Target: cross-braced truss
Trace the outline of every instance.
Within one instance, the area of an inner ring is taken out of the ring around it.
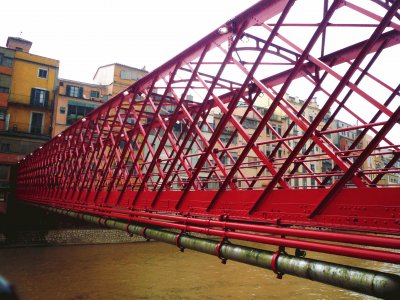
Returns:
[[[334,234],[285,228],[292,225],[400,234],[400,103],[398,78],[400,30],[399,13],[400,1],[367,1],[345,0],[323,1],[265,0],[254,5],[140,80],[73,125],[22,161],[18,173],[17,197],[22,200],[132,220],[165,227],[184,226],[186,230],[282,245],[296,246],[281,234],[396,248],[400,247],[398,239],[360,235]],[[399,254],[371,250],[374,254],[362,256],[373,259],[400,262]],[[342,249],[328,252],[354,256],[356,252]],[[311,243],[303,248],[318,250],[317,243]],[[239,233],[227,229],[252,232]],[[264,234],[279,234],[273,238]]]

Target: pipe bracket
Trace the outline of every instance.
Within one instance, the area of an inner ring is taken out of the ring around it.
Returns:
[[[277,261],[278,257],[282,254],[286,254],[284,246],[279,246],[279,249],[272,255],[271,262],[271,268],[274,273],[277,274],[277,278],[282,280],[284,273],[280,272],[277,267]]]
[[[132,236],[133,238],[133,233],[129,232],[129,229],[130,223],[127,223],[125,230],[131,238]]]
[[[146,236],[145,231],[149,228],[145,226],[145,228],[144,226],[141,232],[141,236],[147,240],[145,241],[150,241],[150,239]]]
[[[221,248],[224,243],[229,243],[229,242],[226,237],[223,237],[217,245],[216,248],[216,254],[219,259],[221,259],[221,263],[224,264],[226,264],[227,260],[226,258],[222,257],[221,252],[220,253]]]
[[[176,246],[180,249],[181,253],[182,251],[183,253],[185,248],[180,245],[180,239],[184,232],[182,231],[176,236],[175,241]]]

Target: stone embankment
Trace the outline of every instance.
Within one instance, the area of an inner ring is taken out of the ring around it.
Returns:
[[[98,229],[91,228],[89,229],[62,229],[43,231],[45,230],[17,231],[10,234],[4,234],[0,233],[0,247],[15,247],[38,246],[76,245],[97,244],[123,243],[140,242],[145,241],[145,239],[139,236],[130,236],[124,231],[100,228]]]

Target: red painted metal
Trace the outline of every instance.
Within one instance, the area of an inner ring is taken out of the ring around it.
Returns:
[[[361,8],[352,0],[319,1],[263,0],[229,21],[110,100],[21,161],[18,173],[17,197],[21,200],[181,230],[239,239],[398,263],[400,254],[388,250],[399,249],[400,239],[369,234],[400,234],[400,85],[393,78],[397,72],[400,37],[398,13],[399,1],[367,1]],[[304,14],[307,4],[320,8],[320,14]],[[359,246],[332,245],[324,241],[355,244]],[[288,96],[287,92],[304,97],[302,101]],[[362,245],[389,249],[363,249]],[[301,226],[309,229],[287,228],[290,226]],[[330,231],[319,231],[314,228],[324,228]]]

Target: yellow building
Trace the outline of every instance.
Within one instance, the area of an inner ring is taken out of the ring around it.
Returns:
[[[29,53],[30,46],[26,47],[29,42],[18,38],[9,38],[7,44],[8,48],[15,50],[15,54],[11,85],[11,89],[8,102],[8,109],[7,113],[8,119],[7,126],[10,132],[18,133],[29,134],[29,138],[46,140],[50,137],[53,112],[52,112],[58,76],[59,61]]]
[[[54,108],[53,129],[52,136],[55,136],[90,112],[101,104],[114,96],[148,73],[147,71],[124,65],[116,63],[99,67],[94,77],[94,84],[81,82],[67,79],[60,79],[59,87],[57,93]]]
[[[99,67],[95,74],[93,79],[96,84],[100,85],[105,86],[107,92],[110,97],[114,96],[131,85],[134,82],[138,80],[144,76],[148,73],[145,69],[140,69],[117,63],[106,65]]]
[[[13,176],[12,171],[17,162],[50,139],[54,100],[57,84],[59,61],[29,53],[32,43],[21,38],[9,37],[7,41],[6,47],[0,47],[0,202],[6,202],[10,188],[10,181]]]
[[[108,95],[105,87],[98,85],[65,79],[60,79],[58,92],[56,98],[54,109],[54,119],[52,136],[55,136],[64,130],[69,126],[96,108],[108,99]]]

